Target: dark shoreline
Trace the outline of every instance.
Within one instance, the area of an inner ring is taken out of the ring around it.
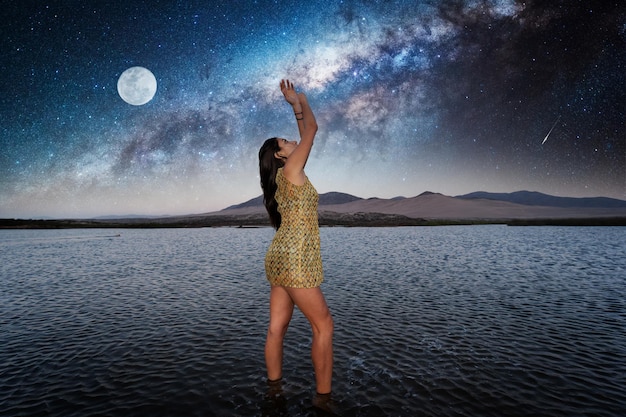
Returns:
[[[44,220],[22,219],[0,219],[0,229],[61,229],[84,228],[192,228],[215,227],[270,227],[266,214],[230,215],[209,214],[205,215],[167,217],[159,218],[103,219],[64,219]],[[551,218],[511,219],[430,219],[412,218],[400,215],[373,213],[349,213],[321,212],[318,223],[323,227],[388,227],[413,226],[468,225],[499,224],[513,226],[626,226],[626,217]]]

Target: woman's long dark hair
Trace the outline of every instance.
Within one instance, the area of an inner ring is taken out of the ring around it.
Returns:
[[[278,206],[275,195],[277,189],[276,178],[277,169],[283,166],[283,162],[275,157],[275,153],[280,150],[278,139],[275,137],[266,140],[259,151],[259,159],[260,181],[261,187],[263,191],[263,201],[269,216],[272,225],[277,231],[281,224],[281,216],[278,210]]]

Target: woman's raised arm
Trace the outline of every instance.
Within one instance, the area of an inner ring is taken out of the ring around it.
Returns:
[[[280,84],[281,90],[287,102],[291,104],[294,112],[300,135],[300,141],[297,147],[289,156],[284,167],[284,175],[291,181],[295,183],[300,184],[304,182],[304,169],[313,145],[314,139],[318,128],[316,120],[312,110],[304,93],[296,93],[293,84],[287,80],[282,80]]]

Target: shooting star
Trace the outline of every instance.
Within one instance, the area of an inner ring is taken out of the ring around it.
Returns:
[[[559,121],[561,116],[559,115],[549,131],[545,137],[542,142],[542,145],[546,142],[549,136],[552,132],[556,126]]]

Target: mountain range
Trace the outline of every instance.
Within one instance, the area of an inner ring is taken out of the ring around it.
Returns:
[[[321,218],[327,213],[374,213],[405,216],[410,218],[433,219],[488,220],[562,218],[626,217],[626,201],[603,197],[586,198],[560,197],[529,191],[520,191],[511,193],[499,193],[477,192],[453,197],[433,192],[426,192],[414,197],[397,197],[389,199],[373,198],[364,199],[348,194],[336,192],[320,194],[319,201],[319,210]],[[240,204],[231,206],[215,214],[248,215],[265,211],[260,196]]]
[[[477,192],[453,197],[433,192],[425,192],[415,197],[375,198],[362,198],[339,192],[320,194],[318,208],[320,226],[403,226],[461,224],[557,225],[607,225],[626,226],[626,201],[604,197],[588,198],[558,197],[530,191],[520,191],[511,193],[499,193]],[[250,227],[270,225],[262,200],[262,195],[245,202],[217,211],[199,214],[154,217],[144,216],[125,216],[87,219],[36,220],[0,219],[0,228],[118,228],[207,227],[229,226]]]

